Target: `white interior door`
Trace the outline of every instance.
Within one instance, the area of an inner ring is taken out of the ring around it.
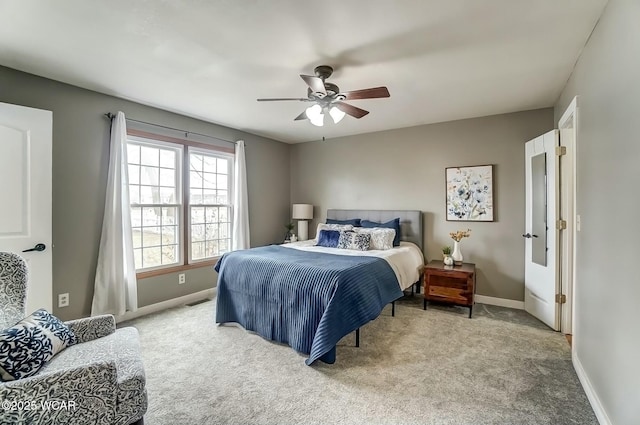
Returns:
[[[557,272],[558,234],[556,227],[559,205],[558,200],[559,190],[558,157],[555,150],[559,143],[557,130],[553,130],[526,143],[525,167],[526,173],[526,212],[525,249],[525,310],[555,330],[559,330],[560,304],[556,302],[556,296],[559,292],[559,277]]]
[[[44,308],[52,312],[52,255],[51,251],[52,237],[52,194],[52,112],[4,103],[0,103],[0,251],[17,253],[27,260],[29,271],[29,279],[26,310],[28,314],[39,308]]]

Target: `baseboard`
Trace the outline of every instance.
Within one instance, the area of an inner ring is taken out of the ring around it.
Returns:
[[[574,347],[572,350],[572,360],[574,368],[579,379],[600,425],[613,425],[607,414],[597,394],[593,388],[587,375],[582,366]]]
[[[524,302],[515,300],[500,298],[493,297],[481,295],[475,295],[473,300],[477,303],[500,306],[505,307],[524,310]]]
[[[175,307],[213,297],[215,296],[216,289],[212,288],[172,299],[149,305],[138,308],[135,312],[126,312],[124,315],[116,316],[116,323],[118,323],[136,318],[168,309],[169,308]]]

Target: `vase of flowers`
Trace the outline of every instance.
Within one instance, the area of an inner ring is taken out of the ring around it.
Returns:
[[[455,232],[450,232],[450,236],[454,241],[453,253],[451,255],[454,261],[454,265],[461,265],[463,262],[463,256],[461,252],[460,245],[460,241],[464,238],[470,236],[471,229],[467,229],[466,231],[461,231],[459,230]]]

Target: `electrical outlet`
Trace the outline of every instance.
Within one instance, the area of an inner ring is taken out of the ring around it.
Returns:
[[[58,307],[60,308],[69,306],[69,293],[63,293],[58,295]]]
[[[179,275],[178,273],[178,283],[180,284],[184,284],[186,281],[186,277],[184,273],[180,273]]]

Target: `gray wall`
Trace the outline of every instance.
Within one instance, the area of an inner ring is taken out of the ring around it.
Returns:
[[[640,423],[640,334],[637,314],[640,291],[637,263],[639,255],[637,217],[640,206],[638,194],[640,147],[640,120],[637,116],[640,111],[640,3],[636,0],[610,0],[555,108],[556,123],[574,96],[578,94],[577,162],[577,214],[581,214],[581,230],[577,235],[577,263],[574,341],[575,353],[613,425]]]
[[[425,252],[426,259],[442,259],[441,246],[453,244],[448,233],[458,229],[472,228],[472,236],[462,241],[462,251],[466,261],[475,262],[478,268],[478,294],[521,301],[524,297],[524,244],[522,236],[524,229],[524,148],[525,142],[553,128],[553,109],[547,108],[538,110],[428,125],[294,145],[291,150],[291,201],[309,203],[315,206],[314,219],[310,227],[310,235],[315,234],[315,224],[325,218],[327,208],[384,209],[416,209],[424,212]],[[445,211],[445,168],[453,166],[483,165],[494,164],[494,213],[496,221],[491,223],[463,222],[447,222]]]
[[[53,290],[55,307],[58,293],[70,292],[70,306],[62,309],[54,308],[54,314],[65,320],[89,315],[90,311],[102,220],[107,176],[109,122],[102,114],[122,110],[127,117],[214,136],[229,140],[245,139],[250,212],[251,242],[253,246],[274,243],[281,239],[289,214],[290,202],[289,145],[236,130],[212,124],[24,73],[0,66],[0,101],[53,111]],[[139,305],[142,306],[214,287],[216,279],[215,273],[211,267],[186,271],[187,284],[178,286],[176,273],[139,281]]]

